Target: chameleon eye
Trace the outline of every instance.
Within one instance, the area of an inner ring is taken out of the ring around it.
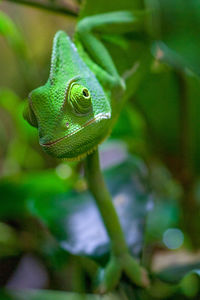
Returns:
[[[85,87],[82,92],[84,97],[89,97],[90,96],[89,92]]]
[[[89,92],[88,89],[81,85],[77,84],[73,84],[70,91],[70,102],[76,113],[81,114],[87,114],[91,111],[92,107],[91,97]]]
[[[35,115],[30,105],[28,104],[26,104],[23,112],[23,116],[26,121],[31,125],[37,128],[38,127],[38,123]]]

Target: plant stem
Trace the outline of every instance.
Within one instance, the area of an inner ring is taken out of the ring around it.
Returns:
[[[128,252],[128,250],[124,236],[118,217],[109,192],[106,185],[102,174],[100,169],[98,149],[95,152],[87,156],[86,161],[86,165],[85,169],[88,182],[89,188],[93,195],[96,201],[96,203],[101,214],[106,229],[111,241],[111,253],[115,256],[120,256],[120,255]]]
[[[198,233],[199,223],[199,213],[198,204],[195,198],[194,191],[194,183],[196,179],[192,161],[192,155],[190,129],[190,121],[189,117],[190,109],[190,102],[188,90],[188,84],[186,79],[186,75],[182,71],[175,70],[175,74],[177,82],[178,89],[180,102],[180,156],[181,166],[177,173],[178,173],[178,179],[181,181],[184,193],[182,199],[183,221],[182,219],[183,226],[190,238],[190,240],[194,248],[198,249],[200,244],[199,231]]]
[[[22,4],[32,6],[34,7],[52,11],[55,12],[69,15],[73,16],[77,16],[79,11],[79,7],[66,2],[67,1],[54,1],[36,0],[6,0],[17,4]]]

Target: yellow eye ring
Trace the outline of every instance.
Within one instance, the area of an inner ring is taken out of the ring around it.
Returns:
[[[70,93],[70,103],[77,114],[82,115],[88,114],[92,110],[92,106],[91,97],[88,89],[80,84],[74,83],[71,88]]]
[[[86,98],[90,97],[89,91],[88,91],[85,87],[82,91],[84,97]]]

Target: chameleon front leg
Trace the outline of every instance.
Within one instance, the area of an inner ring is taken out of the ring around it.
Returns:
[[[96,75],[96,76],[103,85],[110,88],[118,86],[124,90],[125,86],[124,82],[118,73],[114,63],[108,51],[102,42],[100,38],[101,34],[107,31],[116,31],[116,29],[123,28],[122,33],[126,32],[133,31],[133,25],[142,19],[141,15],[143,14],[129,11],[119,11],[115,12],[111,12],[103,14],[91,16],[85,18],[80,21],[77,26],[77,30],[75,36],[75,42],[79,50],[79,52],[83,57],[86,62]]]
[[[110,194],[107,188],[102,174],[100,168],[98,150],[95,151],[95,152],[87,156],[85,170],[89,188],[93,195],[96,201],[96,203],[100,212],[105,226],[108,234],[110,238],[111,248],[111,257],[109,262],[105,269],[100,269],[99,273],[99,277],[100,283],[98,287],[98,292],[104,293],[114,288],[118,284],[122,271],[129,277],[131,281],[139,286],[143,287],[147,287],[149,283],[147,272],[139,264],[129,253],[124,236],[116,211],[112,202]]]

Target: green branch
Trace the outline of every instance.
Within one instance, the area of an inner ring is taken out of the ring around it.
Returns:
[[[107,232],[111,239],[111,250],[113,254],[117,256],[127,250],[127,248],[125,240],[117,214],[115,209],[109,192],[104,181],[100,168],[98,151],[96,151],[87,157],[86,162],[86,174],[90,190],[95,198],[98,207],[105,225]]]
[[[97,206],[102,217],[105,227],[110,238],[111,246],[111,255],[110,260],[105,269],[100,273],[101,275],[99,279],[100,283],[99,282],[98,290],[100,293],[104,293],[108,291],[113,289],[118,283],[122,272],[126,274],[132,282],[140,286],[145,287],[149,286],[149,281],[148,276],[145,269],[140,266],[139,264],[129,253],[121,226],[114,206],[109,192],[106,185],[100,168],[98,150],[92,154],[87,156],[85,170],[89,188],[94,197],[96,201]]]

